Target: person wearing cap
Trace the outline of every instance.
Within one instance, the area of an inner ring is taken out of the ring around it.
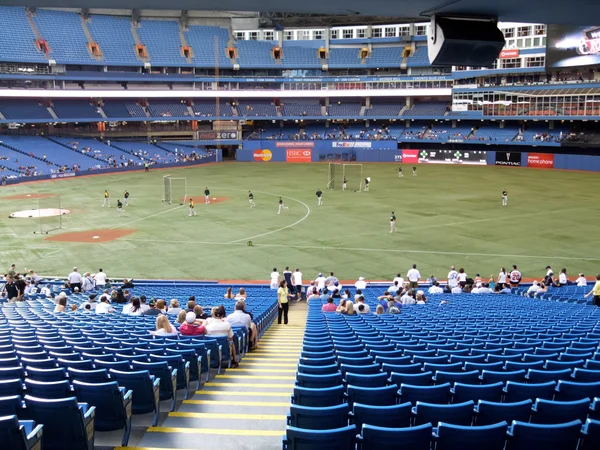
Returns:
[[[80,307],[86,309],[86,305],[90,305],[90,311],[95,312],[96,308],[98,304],[96,301],[97,294],[90,294],[87,301],[84,302]]]
[[[181,335],[190,336],[205,335],[207,331],[203,320],[197,320],[195,312],[188,312],[185,317],[185,322],[179,327],[179,331]]]
[[[532,286],[530,286],[526,293],[528,297],[534,297],[536,292],[537,293],[540,289],[540,288],[539,284],[537,280],[534,280]]]
[[[149,316],[157,316],[163,313],[159,310],[156,306],[157,306],[157,302],[155,298],[152,298],[149,303],[149,309],[143,312],[142,315]]]
[[[361,290],[366,289],[367,285],[366,281],[365,281],[364,277],[359,277],[358,281],[355,284],[355,288]]]
[[[322,273],[319,273],[317,278],[314,280],[316,284],[319,291],[323,291],[325,287],[326,282],[326,278],[325,277],[324,278]]]

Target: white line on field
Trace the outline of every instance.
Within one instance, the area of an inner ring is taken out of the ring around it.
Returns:
[[[161,215],[174,211],[181,208],[187,205],[179,205],[179,206],[158,212],[135,220],[113,226],[108,228],[109,229],[113,229],[122,227],[135,223],[146,220],[147,219]]]
[[[256,191],[257,192],[263,194],[289,199],[293,201],[301,204],[305,207],[307,212],[302,218],[291,224],[277,229],[256,235],[235,240],[227,242],[226,244],[234,244],[240,242],[246,241],[273,234],[295,226],[307,219],[311,211],[308,205],[300,200],[287,196],[283,196],[278,194]]]
[[[280,244],[254,244],[254,247],[291,248],[300,249],[335,250],[352,251],[373,252],[396,253],[429,254],[464,256],[504,257],[509,258],[557,259],[566,260],[600,261],[600,258],[588,257],[581,257],[536,255],[503,254],[485,253],[463,252],[450,252],[431,250],[397,249],[368,248],[325,246],[311,246]],[[201,241],[181,240],[131,239],[120,239],[120,241],[157,243],[166,244],[186,244],[224,246],[230,245],[239,246],[245,245],[237,241],[227,242]]]

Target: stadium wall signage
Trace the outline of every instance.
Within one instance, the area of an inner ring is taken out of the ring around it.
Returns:
[[[500,53],[500,59],[506,59],[519,57],[520,54],[519,49],[510,49],[506,50],[502,50]]]
[[[275,144],[276,148],[313,148],[315,144],[313,143],[315,142],[307,141],[293,141],[289,142],[287,141],[284,141],[280,142],[276,142]]]
[[[312,162],[312,149],[286,149],[286,162],[293,163],[308,163]]]
[[[255,161],[263,162],[267,162],[271,160],[273,155],[271,151],[267,149],[263,149],[265,150],[255,150],[253,153],[253,157]]]
[[[532,153],[528,153],[527,158],[527,167],[544,168],[550,169],[554,168],[554,154]]]
[[[417,163],[419,162],[419,150],[404,150],[403,148],[401,156],[401,162],[408,164]]]
[[[421,150],[418,156],[418,163],[446,164],[482,165],[487,165],[487,151],[469,151],[445,150]]]
[[[521,153],[517,152],[496,152],[495,165],[510,166],[521,166]]]
[[[344,141],[342,142],[332,142],[332,147],[335,148],[371,148],[373,144],[369,141]]]

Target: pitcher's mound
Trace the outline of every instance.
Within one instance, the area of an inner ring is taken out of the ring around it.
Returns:
[[[99,243],[110,242],[133,233],[137,230],[133,229],[116,229],[112,230],[108,229],[101,229],[97,230],[92,230],[77,232],[64,233],[51,236],[45,238],[46,241],[82,243]]]
[[[204,205],[205,203],[205,198],[204,194],[201,195],[193,196],[188,196],[186,200],[186,204],[188,202],[190,198],[194,199],[195,204],[198,205]],[[210,200],[210,204],[216,204],[228,201],[230,199],[227,197],[212,197],[211,195]],[[183,198],[179,201],[183,202]]]
[[[44,198],[53,197],[57,194],[45,193],[32,193],[28,194],[19,194],[3,197],[1,198],[4,200],[14,200],[33,199],[37,199]]]

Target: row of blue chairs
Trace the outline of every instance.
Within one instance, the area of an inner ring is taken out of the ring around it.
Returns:
[[[584,425],[580,420],[551,425],[532,424],[514,420],[510,426],[505,422],[482,426],[462,426],[439,422],[435,428],[430,423],[408,428],[387,428],[368,425],[363,425],[358,436],[356,427],[352,425],[337,429],[323,430],[307,430],[289,426],[283,439],[283,450],[300,450],[304,449],[339,450],[429,450],[433,447],[437,450],[503,450],[507,448],[513,450],[529,450],[533,448],[551,448],[555,450],[596,450],[600,444],[600,421],[588,420]]]

